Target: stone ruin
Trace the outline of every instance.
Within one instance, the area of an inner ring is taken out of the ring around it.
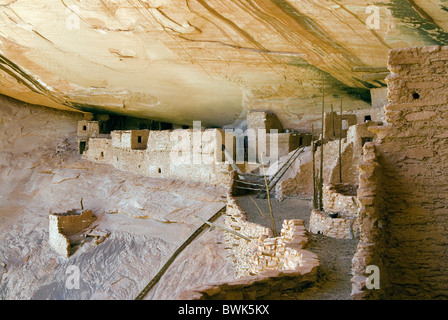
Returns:
[[[102,243],[109,235],[110,233],[106,231],[98,229],[97,226],[91,227],[96,218],[90,210],[75,209],[62,213],[51,213],[49,216],[49,243],[56,253],[62,256],[69,258],[75,252],[75,246],[81,245],[88,238],[94,239],[96,244]]]
[[[335,112],[325,113],[321,143],[315,150],[315,166],[319,166],[320,154],[324,148],[324,160],[322,194],[323,210],[311,210],[309,232],[341,239],[358,239],[359,243],[352,262],[352,299],[376,298],[383,296],[400,297],[415,294],[413,279],[421,279],[423,287],[428,288],[428,296],[445,291],[444,273],[446,268],[441,261],[431,258],[434,252],[441,256],[445,244],[444,233],[427,222],[431,219],[445,225],[443,215],[446,184],[442,174],[446,136],[444,72],[448,58],[448,47],[435,46],[391,51],[389,58],[388,96],[389,102],[383,109],[352,111],[342,115]],[[281,234],[276,238],[268,228],[248,222],[230,193],[227,205],[226,227],[249,236],[253,240],[249,241],[227,234],[226,241],[235,265],[237,280],[233,283],[214,284],[183,293],[182,297],[190,299],[235,298],[261,298],[270,296],[266,288],[287,277],[279,287],[284,287],[291,279],[290,286],[299,286],[316,280],[316,271],[319,265],[318,258],[305,249],[308,242],[307,231],[302,220],[285,220]],[[114,130],[107,136],[99,137],[100,128],[98,121],[82,120],[78,132],[80,139],[89,139],[89,147],[79,151],[85,158],[96,162],[112,164],[118,168],[149,176],[192,180],[230,187],[236,170],[243,174],[260,169],[260,162],[254,167],[245,162],[235,165],[226,161],[225,150],[235,150],[235,136],[229,145],[222,144],[227,133],[219,129],[202,129],[200,148],[193,147],[192,154],[207,155],[212,159],[209,164],[173,166],[168,159],[173,147],[170,138],[171,130]],[[307,148],[305,153],[279,183],[274,192],[280,200],[285,197],[310,193],[313,182],[310,173],[310,136],[285,130],[275,115],[260,111],[249,113],[247,118],[248,128],[277,131],[268,135],[267,144],[274,137],[280,141],[281,156],[286,157],[299,147]],[[72,254],[73,236],[86,230],[94,220],[93,212],[86,210],[74,210],[61,214],[49,215],[50,244],[57,253],[68,257]],[[367,291],[365,270],[368,265],[376,265],[382,268],[387,284],[381,291]],[[399,286],[394,280],[405,271],[412,277],[402,279]],[[192,135],[192,129],[178,129],[179,135]],[[393,259],[386,264],[383,257]],[[292,281],[293,274],[299,277]]]

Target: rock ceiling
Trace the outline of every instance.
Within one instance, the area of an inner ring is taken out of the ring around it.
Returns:
[[[371,0],[113,0],[0,0],[0,93],[26,102],[64,109],[124,114],[189,125],[194,120],[201,120],[205,126],[225,126],[243,118],[248,110],[272,110],[287,127],[301,129],[319,114],[323,92],[326,98],[326,105],[342,101],[346,109],[369,108],[370,88],[385,86],[385,71],[388,51],[393,48],[448,43],[448,0],[384,0],[378,3]]]

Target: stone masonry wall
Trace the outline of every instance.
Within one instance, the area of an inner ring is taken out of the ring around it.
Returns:
[[[323,206],[325,211],[328,212],[339,213],[348,218],[355,218],[357,214],[358,208],[358,204],[356,194],[356,190],[354,194],[350,194],[355,187],[349,184],[325,184],[323,187]]]
[[[226,142],[221,130],[214,129],[200,132],[198,144],[191,140],[195,138],[193,130],[161,131],[150,131],[142,130],[134,132],[130,131],[111,132],[112,139],[97,138],[89,140],[89,148],[83,156],[92,161],[111,164],[118,169],[131,171],[137,174],[153,177],[180,179],[190,181],[202,182],[229,187],[231,166],[222,160],[222,144]],[[146,150],[136,150],[131,142],[136,139],[138,135],[142,135],[142,142],[147,141]],[[123,141],[116,135],[124,136],[127,143],[122,144],[116,142]],[[149,134],[143,138],[143,133]]]
[[[58,253],[68,258],[70,254],[70,243],[69,236],[77,233],[90,226],[95,219],[95,217],[90,210],[75,210],[60,214],[56,213],[49,215],[49,242],[52,248]]]
[[[358,184],[358,177],[357,166],[361,161],[363,140],[368,139],[373,139],[374,134],[367,129],[377,123],[371,122],[351,126],[347,133],[347,138],[342,140],[342,183]],[[313,195],[312,154],[308,149],[303,155],[299,156],[289,170],[279,182],[276,187],[276,197],[280,199],[290,196],[305,195]],[[324,168],[323,173],[324,183],[339,183],[339,141],[330,141],[324,144]],[[319,168],[320,164],[320,147],[318,147],[315,154],[316,172]]]
[[[234,197],[228,196],[227,201],[225,221],[224,224],[226,228],[240,233],[252,239],[269,238],[273,236],[272,229],[247,221],[245,212],[239,205]],[[227,249],[229,250],[234,265],[236,278],[247,276],[249,275],[249,261],[248,257],[252,255],[256,251],[258,244],[253,241],[250,242],[231,233],[227,232],[224,235]]]
[[[447,262],[448,232],[448,185],[447,181],[448,159],[448,47],[431,46],[390,51],[388,63],[391,74],[387,79],[389,104],[385,106],[386,119],[390,126],[371,128],[378,135],[375,144],[380,155],[379,161],[384,171],[384,189],[387,219],[386,240],[384,258],[387,263],[387,270],[390,286],[387,297],[409,299],[448,298],[448,266]]]
[[[309,223],[310,228],[310,232],[317,234],[322,234],[331,237],[341,239],[352,239],[356,238],[359,230],[359,225],[357,220],[353,218],[349,218],[339,217],[334,218],[330,217],[327,212],[323,212],[316,210],[312,210]]]
[[[281,295],[281,291],[290,289],[299,290],[317,280],[317,270],[319,266],[319,260],[315,254],[304,249],[308,243],[308,238],[303,220],[285,220],[279,237],[272,238],[270,229],[246,221],[244,212],[238,205],[233,197],[229,196],[226,217],[226,227],[238,232],[253,239],[249,241],[239,238],[227,232],[226,241],[228,247],[236,258],[234,261],[236,265],[236,280],[224,283],[209,284],[181,293],[179,299],[210,299],[231,300],[278,299]]]
[[[357,249],[352,260],[352,270],[353,276],[351,280],[352,284],[352,299],[372,299],[384,296],[387,286],[387,275],[385,267],[387,263],[384,259],[383,255],[385,250],[384,235],[382,231],[386,228],[384,204],[383,180],[382,169],[378,162],[377,152],[373,143],[367,143],[364,147],[363,162],[359,165],[358,212],[358,221],[360,228],[360,240],[358,244]],[[370,265],[374,265],[378,267],[380,271],[380,290],[372,289],[368,290],[366,287],[366,268]]]

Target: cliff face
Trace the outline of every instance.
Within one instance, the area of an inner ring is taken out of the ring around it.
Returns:
[[[275,112],[286,128],[306,129],[307,121],[319,116],[323,90],[329,104],[343,98],[345,109],[369,107],[369,89],[383,86],[389,49],[432,44],[448,44],[448,3],[444,1],[412,0],[386,0],[378,4],[371,0],[253,0],[249,1],[185,0],[109,0],[48,0],[43,3],[20,0],[0,0],[0,93],[28,102],[58,108],[102,112],[106,111],[189,125],[192,120],[201,120],[205,126],[224,126],[242,118],[249,109],[261,109]]]

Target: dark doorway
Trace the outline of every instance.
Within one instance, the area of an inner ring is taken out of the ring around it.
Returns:
[[[86,146],[86,141],[79,141],[79,154],[83,154],[84,150],[85,152]]]

